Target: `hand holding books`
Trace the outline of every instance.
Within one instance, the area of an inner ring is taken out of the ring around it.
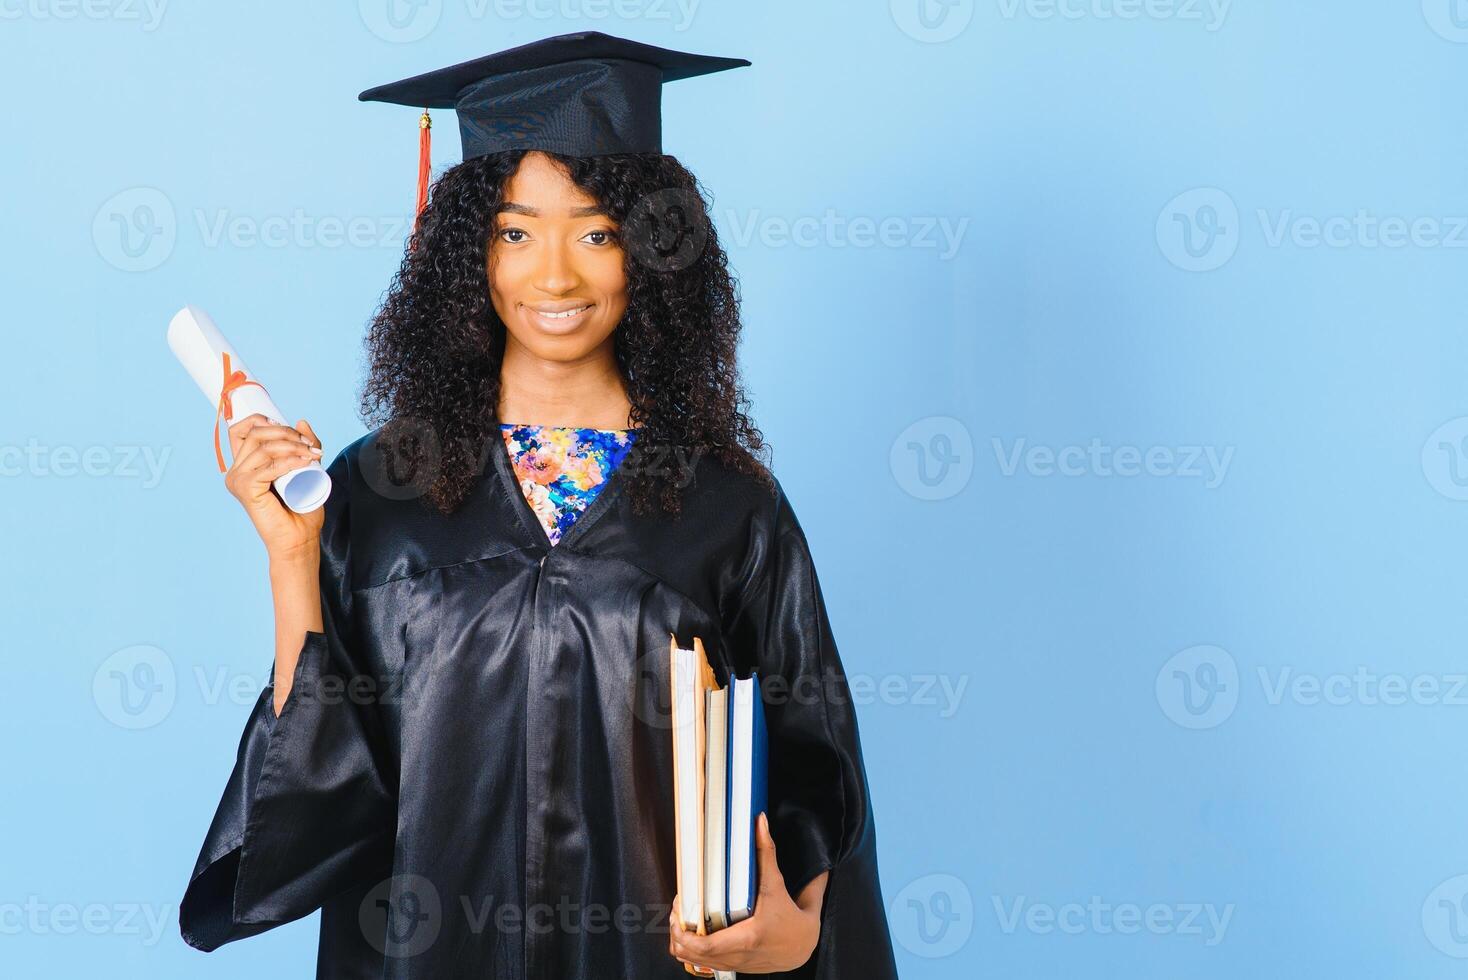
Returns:
[[[778,866],[767,818],[768,741],[757,673],[719,688],[698,637],[690,649],[679,649],[675,636],[670,642],[672,702],[676,860],[678,887],[671,919],[670,951],[696,976],[732,977],[732,971],[763,973],[794,969],[808,960],[820,931],[819,905],[813,914],[792,901]]]
[[[791,899],[777,863],[775,845],[768,831],[767,817],[762,814],[759,819],[758,858],[760,887],[754,915],[727,928],[700,935],[685,929],[675,909],[671,917],[669,952],[685,963],[685,970],[699,976],[714,976],[720,980],[733,980],[734,974],[782,973],[803,966],[814,952],[821,932],[821,901],[826,873],[810,886],[811,896],[804,906]],[[705,966],[696,970],[693,964]]]

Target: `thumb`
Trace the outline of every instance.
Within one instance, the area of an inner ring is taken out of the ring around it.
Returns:
[[[762,892],[768,891],[773,892],[777,889],[784,892],[784,881],[777,862],[776,846],[769,828],[767,813],[762,812],[759,816],[757,838],[757,854],[759,873],[758,889]]]

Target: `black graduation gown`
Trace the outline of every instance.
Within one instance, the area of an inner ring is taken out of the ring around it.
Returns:
[[[875,828],[854,711],[804,534],[788,501],[706,455],[696,460],[681,519],[634,515],[615,469],[591,504],[553,548],[517,484],[502,439],[491,439],[489,471],[460,510],[444,517],[374,478],[375,431],[343,450],[328,468],[334,484],[322,532],[323,633],[308,632],[282,714],[273,715],[273,676],[246,723],[235,765],[180,905],[184,941],[206,951],[322,909],[317,977],[688,980],[682,964],[667,952],[669,911],[676,887],[667,660],[671,633],[685,646],[700,636],[720,684],[757,668],[765,682],[771,827],[781,871],[792,894],[830,868],[819,944],[809,963],[784,977],[879,980],[897,975],[878,877]]]

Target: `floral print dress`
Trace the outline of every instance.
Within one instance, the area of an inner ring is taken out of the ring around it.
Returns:
[[[528,502],[542,524],[553,546],[596,497],[605,481],[630,450],[636,429],[601,429],[502,423],[502,429],[515,475]]]

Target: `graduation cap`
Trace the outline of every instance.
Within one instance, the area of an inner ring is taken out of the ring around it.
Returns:
[[[456,110],[465,160],[503,150],[536,149],[572,156],[593,156],[622,153],[661,153],[661,84],[747,65],[750,61],[670,50],[594,31],[550,37],[467,62],[365,90],[358,99],[422,107],[417,211],[421,212],[427,200],[431,136],[430,108]]]

